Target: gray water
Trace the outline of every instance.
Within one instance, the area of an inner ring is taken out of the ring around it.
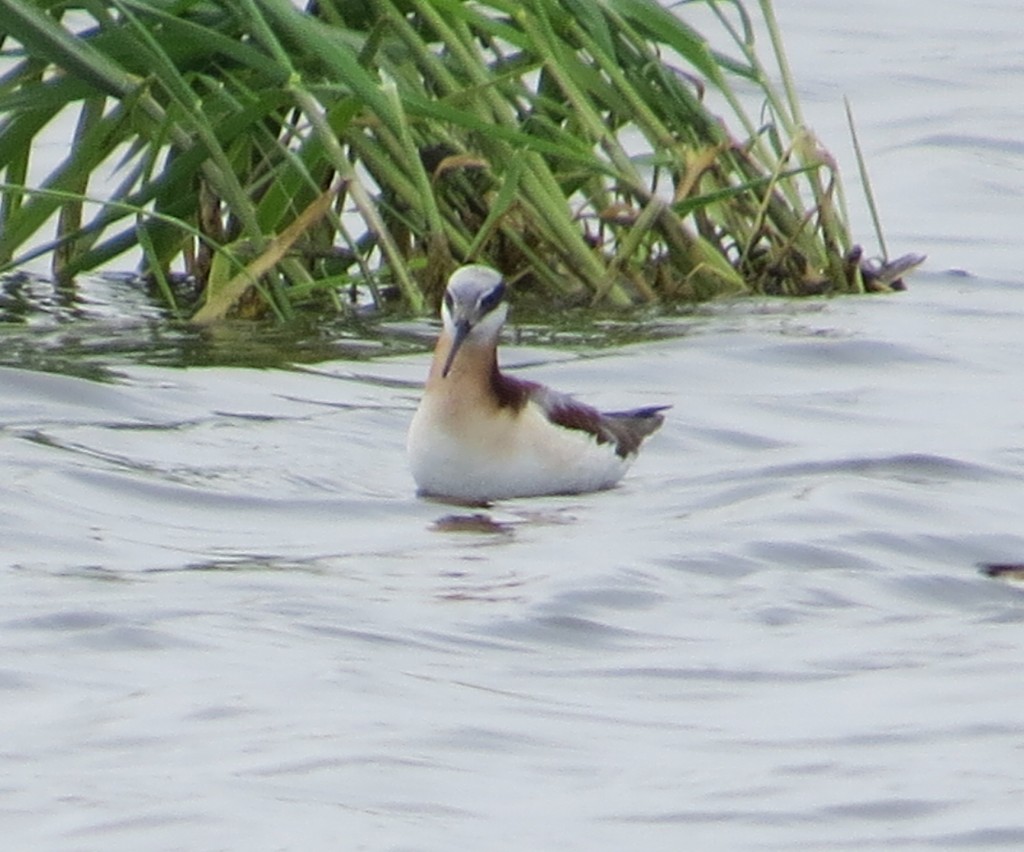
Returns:
[[[1017,231],[1023,196],[1024,7],[1017,3],[802,3],[777,3],[810,120],[844,163],[841,95],[853,99],[893,252],[928,252],[931,261],[902,295],[820,301],[742,300],[662,323],[649,342],[619,350],[508,346],[506,365],[603,407],[672,403],[670,417],[619,489],[597,495],[506,501],[478,514],[415,498],[402,447],[428,359],[411,328],[406,348],[367,342],[331,360],[262,370],[141,363],[110,341],[79,352],[77,375],[0,368],[0,537],[4,605],[0,619],[0,823],[6,848],[67,850],[566,849],[1018,848],[1024,841],[1024,677],[1024,589],[983,575],[984,562],[1024,562],[1024,380],[1024,296]],[[64,328],[40,335],[44,368],[75,340]]]

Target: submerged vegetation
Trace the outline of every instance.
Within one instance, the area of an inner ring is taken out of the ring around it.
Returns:
[[[304,7],[282,0],[0,0],[0,39],[6,61],[0,81],[0,271],[49,254],[54,277],[65,282],[140,248],[144,273],[173,311],[200,322],[269,311],[286,318],[307,301],[344,308],[359,293],[379,302],[394,292],[416,313],[433,304],[453,267],[467,261],[491,263],[516,283],[564,303],[628,304],[707,299],[723,294],[858,292],[865,289],[865,271],[843,214],[835,164],[803,125],[770,2],[696,0],[668,10],[654,0],[316,0]],[[696,7],[732,41],[730,53],[717,52],[686,20]],[[68,150],[46,173],[37,143],[63,134]],[[753,90],[760,109],[755,118],[746,110]]]

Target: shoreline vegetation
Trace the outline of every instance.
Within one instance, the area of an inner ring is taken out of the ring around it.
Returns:
[[[414,314],[433,310],[452,269],[465,262],[489,263],[546,304],[612,307],[698,301],[739,294],[817,295],[899,289],[916,256],[870,265],[850,235],[837,166],[804,124],[770,0],[684,3],[664,7],[653,0],[312,0],[303,8],[288,0],[101,0],[86,4],[48,0],[0,0],[0,47],[6,64],[0,80],[0,273],[45,255],[58,283],[102,268],[131,250],[142,250],[142,274],[174,316],[205,324],[229,316],[291,316],[309,306],[346,312],[357,294],[381,307],[392,293]],[[33,185],[39,143],[65,128],[67,154]],[[716,51],[686,20],[695,6],[728,37],[730,53]],[[749,113],[752,90],[760,109]]]

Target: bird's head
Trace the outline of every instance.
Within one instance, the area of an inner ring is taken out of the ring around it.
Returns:
[[[504,300],[505,285],[501,275],[489,266],[474,264],[461,267],[450,276],[443,300],[441,314],[445,329],[451,338],[452,344],[442,371],[442,377],[447,377],[457,354],[467,339],[490,345],[496,342],[507,315],[507,305]]]

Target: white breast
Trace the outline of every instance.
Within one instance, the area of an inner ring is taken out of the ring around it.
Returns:
[[[550,422],[539,406],[530,401],[518,412],[505,408],[471,414],[464,411],[456,422],[445,416],[442,406],[434,404],[425,396],[413,419],[408,436],[408,450],[414,478],[421,493],[471,502],[481,502],[514,497],[587,492],[609,488],[621,480],[634,457],[620,458],[611,443],[600,444],[587,432],[561,427]]]

